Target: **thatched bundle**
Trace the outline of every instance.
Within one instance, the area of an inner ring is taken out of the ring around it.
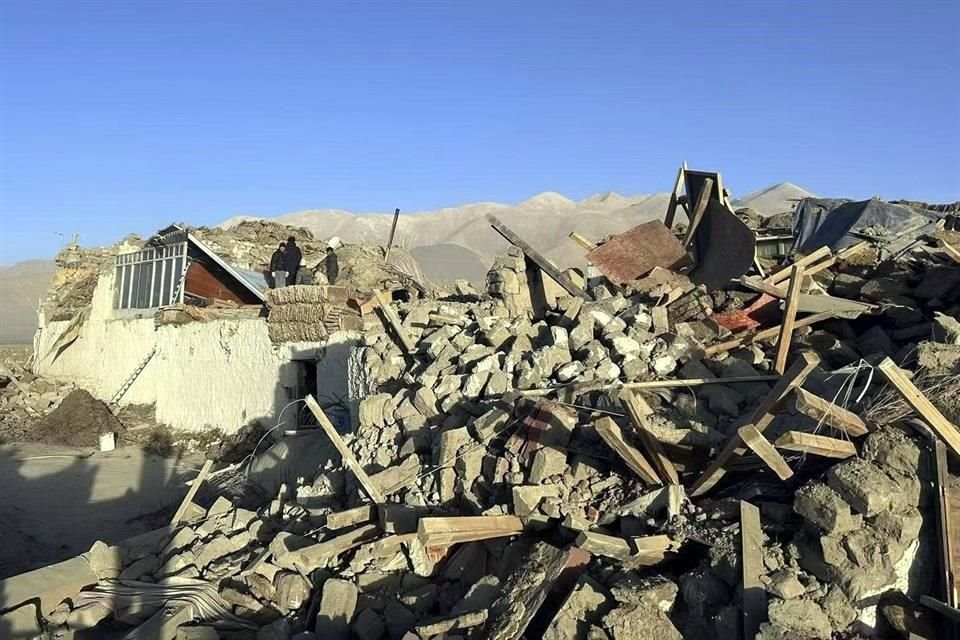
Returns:
[[[307,322],[286,322],[284,323],[269,323],[268,326],[269,335],[272,342],[276,343],[293,342],[319,342],[325,340],[328,335],[327,328],[321,323]]]
[[[325,287],[312,285],[295,285],[267,290],[266,296],[268,304],[273,307],[277,306],[295,304],[301,303],[314,304],[327,301],[327,293]]]
[[[268,319],[269,324],[294,323],[317,323],[322,324],[330,314],[330,306],[326,304],[311,304],[295,303],[276,306],[271,309]]]

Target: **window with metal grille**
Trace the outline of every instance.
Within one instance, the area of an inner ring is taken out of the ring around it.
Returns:
[[[115,285],[114,308],[123,309],[142,309],[159,307],[181,301],[183,293],[182,283],[187,257],[187,242],[147,248],[131,253],[118,255],[115,260]]]

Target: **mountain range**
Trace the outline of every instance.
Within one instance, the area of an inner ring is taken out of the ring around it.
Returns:
[[[567,237],[570,232],[577,231],[593,242],[650,220],[663,218],[669,201],[669,193],[627,196],[610,192],[575,201],[555,192],[545,192],[514,205],[491,202],[483,202],[429,211],[402,213],[398,221],[395,243],[410,250],[428,278],[439,280],[466,279],[480,285],[495,256],[506,252],[508,245],[486,222],[486,214],[493,214],[542,253],[561,266],[583,266],[585,252]],[[31,260],[0,268],[0,298],[7,303],[0,307],[0,343],[30,343],[36,324],[37,303],[45,294],[55,269],[53,261]],[[393,213],[354,213],[337,209],[299,211],[269,218],[273,221],[307,228],[322,239],[340,238],[342,242],[380,245],[387,244]],[[781,183],[734,200],[735,207],[749,207],[766,216],[791,211],[796,200],[815,195],[791,183]],[[260,219],[256,216],[234,216],[217,225],[227,228],[243,220]]]

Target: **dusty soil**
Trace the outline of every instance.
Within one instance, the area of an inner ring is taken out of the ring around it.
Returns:
[[[84,449],[28,443],[0,446],[0,515],[0,578],[65,559],[87,551],[96,539],[113,542],[149,531],[166,523],[187,490],[183,483],[194,476],[202,462],[194,459],[167,459],[147,453],[136,447],[128,447],[105,453]]]
[[[85,390],[77,389],[68,394],[57,408],[35,422],[30,434],[30,439],[37,442],[54,445],[82,447],[97,447],[99,443],[99,435],[108,432],[122,432],[124,428],[120,421],[113,415],[104,403],[96,399]]]

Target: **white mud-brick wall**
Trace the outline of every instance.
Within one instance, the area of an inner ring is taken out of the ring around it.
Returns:
[[[297,359],[317,358],[317,396],[344,398],[349,407],[360,401],[352,396],[348,363],[357,335],[335,334],[325,343],[274,345],[269,338],[266,322],[262,318],[226,319],[156,327],[152,310],[144,310],[141,317],[113,310],[113,272],[101,276],[94,294],[92,306],[79,338],[54,358],[51,349],[70,321],[54,322],[41,326],[36,371],[41,375],[72,380],[102,400],[109,401],[155,347],[153,357],[121,398],[120,404],[155,404],[157,421],[178,429],[201,430],[218,427],[229,434],[254,421],[273,427],[281,410],[291,401],[297,385]],[[284,413],[285,428],[295,426],[297,411],[289,410]]]

